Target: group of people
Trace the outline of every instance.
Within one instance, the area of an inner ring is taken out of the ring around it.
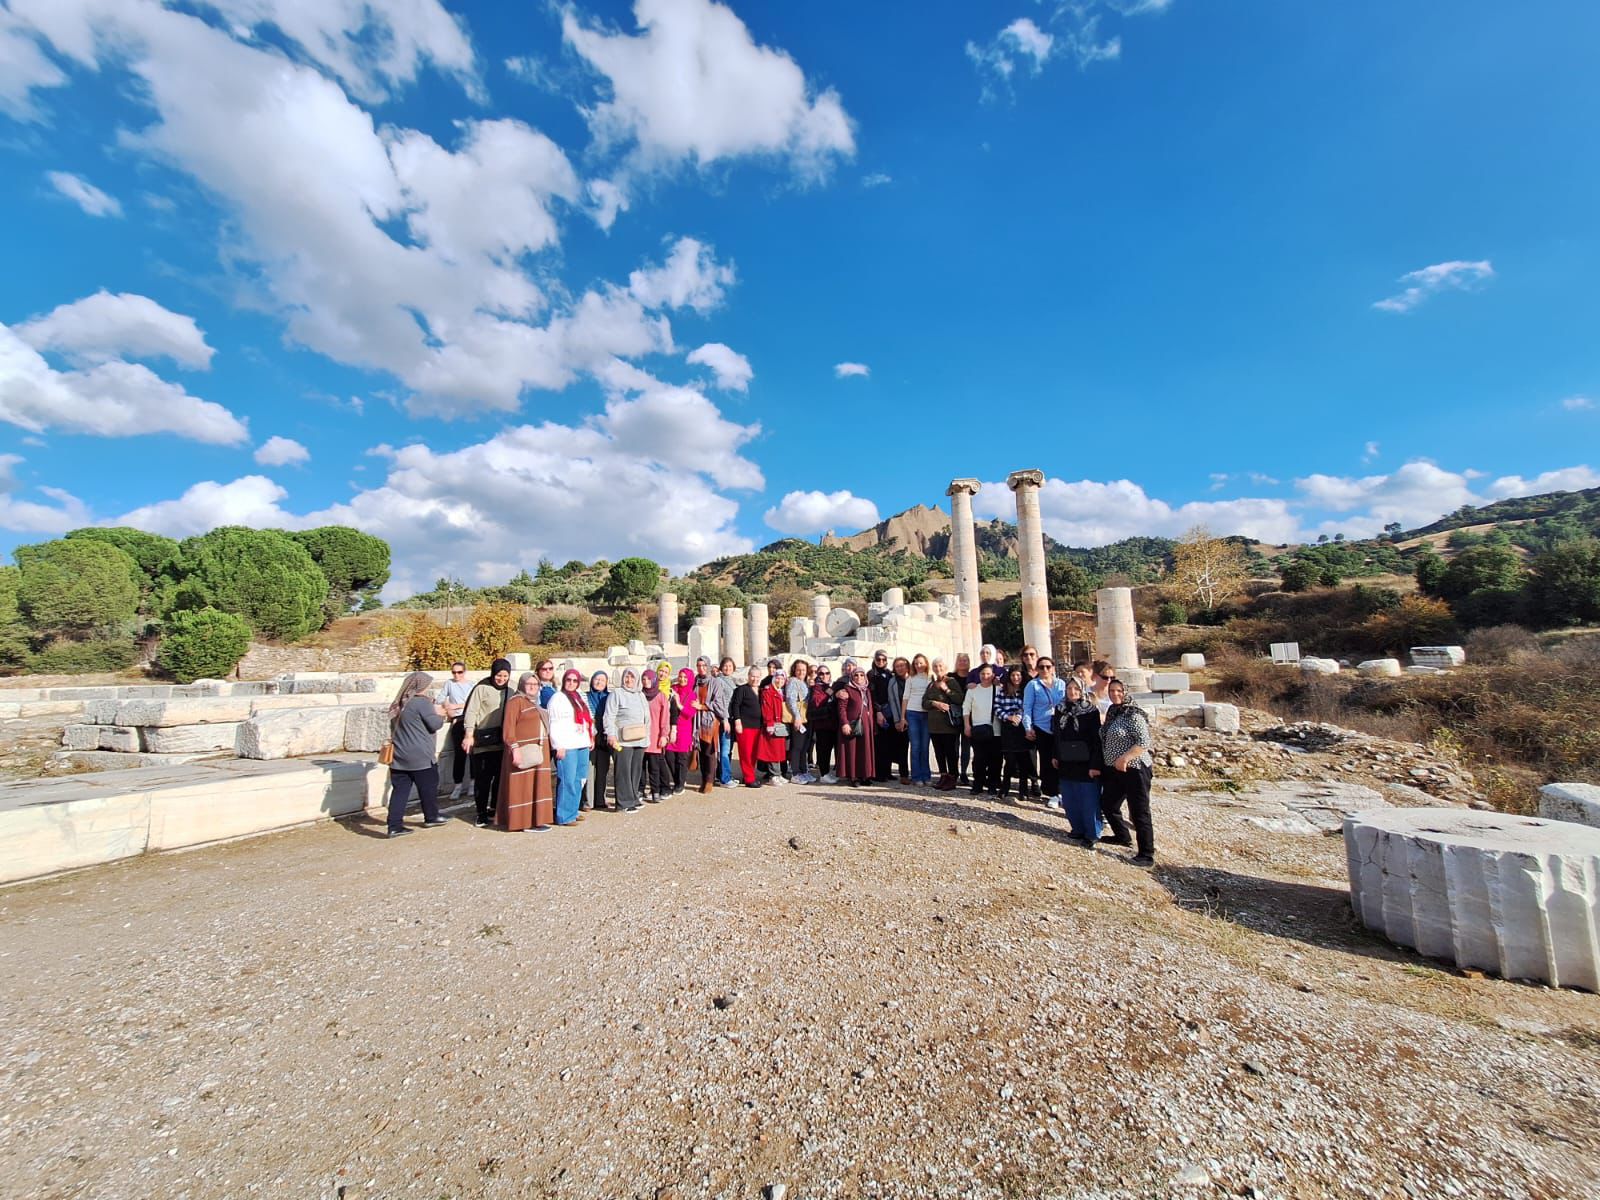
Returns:
[[[423,804],[424,828],[440,825],[437,732],[447,720],[455,749],[452,800],[471,787],[479,826],[526,832],[575,825],[593,808],[631,813],[687,790],[820,783],[861,787],[892,782],[947,791],[965,787],[980,797],[1038,799],[1067,817],[1070,840],[1087,847],[1103,842],[1136,847],[1135,864],[1152,865],[1155,851],[1150,804],[1153,741],[1149,721],[1106,662],[1083,662],[1059,677],[1053,660],[1027,647],[1016,664],[986,644],[975,667],[963,653],[948,671],[940,658],[875,656],[870,668],[847,658],[836,681],[826,666],[776,660],[739,672],[730,657],[715,667],[702,657],[693,668],[621,669],[615,689],[604,670],[587,680],[569,666],[557,681],[554,661],[543,660],[512,687],[510,662],[498,658],[485,678],[469,684],[465,665],[456,662],[438,700],[427,672],[409,674],[390,708],[393,752],[389,836],[410,832],[401,818],[414,790]]]

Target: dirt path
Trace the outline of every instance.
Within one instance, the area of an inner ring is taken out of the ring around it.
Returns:
[[[507,836],[456,824],[389,842],[376,824],[328,825],[180,855],[154,857],[0,892],[0,1195],[20,1197],[746,1197],[783,1182],[790,1197],[1585,1196],[1600,1187],[1600,998],[1443,972],[1356,929],[1345,900],[1339,839],[1271,834],[1194,799],[1158,797],[1161,866],[1154,875],[1064,843],[1054,814],[892,790],[789,789],[682,797],[636,816],[596,814],[577,829]]]

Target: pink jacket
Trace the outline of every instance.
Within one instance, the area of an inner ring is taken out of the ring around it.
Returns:
[[[692,679],[688,684],[673,688],[680,705],[680,710],[673,738],[667,749],[677,752],[688,752],[694,748],[694,706],[697,701],[695,684]]]
[[[649,713],[649,739],[645,748],[647,753],[662,753],[662,739],[664,735],[670,739],[673,733],[670,718],[670,703],[666,694],[656,691],[651,696],[648,703]]]

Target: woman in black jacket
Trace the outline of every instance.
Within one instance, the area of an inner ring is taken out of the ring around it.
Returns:
[[[1068,819],[1071,841],[1093,848],[1101,836],[1101,778],[1104,767],[1101,737],[1101,714],[1092,700],[1085,699],[1081,684],[1070,676],[1065,683],[1065,698],[1055,711],[1055,736],[1054,757],[1059,773],[1062,806]]]

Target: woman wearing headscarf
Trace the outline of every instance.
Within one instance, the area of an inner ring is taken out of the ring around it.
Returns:
[[[580,690],[582,681],[580,672],[570,667],[563,673],[560,692],[551,697],[546,709],[549,716],[550,736],[554,752],[556,777],[555,820],[557,825],[570,826],[582,820],[581,805],[584,784],[589,770],[590,752],[594,743],[594,725],[592,713]]]
[[[684,793],[691,755],[696,743],[695,720],[697,703],[694,672],[690,667],[679,669],[672,691],[672,737],[667,748],[667,756],[672,795]]]
[[[1103,776],[1102,813],[1113,832],[1106,840],[1119,845],[1131,845],[1130,831],[1121,814],[1122,804],[1126,801],[1137,839],[1137,852],[1131,863],[1137,866],[1153,866],[1155,849],[1150,801],[1153,739],[1148,718],[1141,708],[1127,702],[1125,684],[1113,677],[1106,685],[1106,697],[1110,702],[1101,731],[1103,756],[1106,769]]]
[[[430,673],[418,671],[406,676],[388,710],[393,757],[390,766],[390,799],[387,822],[388,837],[398,836],[411,832],[402,820],[413,789],[417,792],[423,812],[425,828],[446,825],[438,810],[437,732],[444,724],[445,710],[428,695],[433,682]]]
[[[837,777],[831,769],[838,740],[838,717],[833,695],[833,689],[828,668],[819,664],[813,674],[807,703],[808,729],[815,757],[814,779],[825,784],[837,783]]]
[[[738,750],[742,786],[751,787],[757,786],[758,742],[761,732],[762,717],[761,700],[757,690],[762,680],[761,668],[752,665],[746,672],[746,681],[735,688],[729,709]]]
[[[875,739],[875,709],[866,671],[853,660],[847,660],[844,667],[844,678],[835,690],[834,701],[839,723],[838,764],[837,773],[840,781],[848,781],[854,788],[874,783],[876,772]]]
[[[1054,713],[1053,744],[1044,751],[1051,755],[1058,775],[1060,794],[1059,803],[1069,821],[1069,837],[1075,842],[1091,847],[1098,842],[1102,830],[1101,807],[1101,779],[1104,768],[1101,734],[1101,715],[1094,701],[1086,696],[1081,681],[1074,676],[1066,680],[1063,700]]]
[[[553,819],[554,786],[551,769],[552,746],[547,715],[539,703],[540,681],[536,672],[524,672],[519,679],[517,691],[506,701],[503,725],[504,748],[496,822],[498,828],[510,832],[548,829]]]
[[[645,798],[648,803],[660,803],[671,791],[667,769],[666,750],[673,737],[668,690],[663,688],[664,678],[656,671],[646,669],[642,675],[643,692],[647,703],[649,731],[645,752],[644,772],[648,793]]]
[[[947,672],[941,658],[932,662],[932,674],[923,697],[923,707],[927,721],[927,728],[939,771],[937,790],[950,791],[957,787],[958,769],[958,747],[962,730],[962,709],[965,690],[964,676],[960,671]]]
[[[590,678],[587,701],[593,721],[595,738],[590,757],[590,774],[586,792],[586,805],[598,809],[607,809],[606,790],[614,755],[613,747],[604,732],[604,715],[610,696],[608,674],[597,670]]]
[[[787,677],[781,665],[772,668],[768,676],[762,680],[759,693],[761,701],[761,728],[757,743],[757,758],[766,780],[779,785],[786,783],[790,726],[785,691]]]
[[[637,812],[641,806],[641,793],[644,751],[649,738],[649,705],[640,689],[638,672],[631,666],[622,670],[619,689],[613,693],[605,708],[604,732],[615,753],[617,807],[619,812]]]
[[[487,827],[493,818],[503,757],[502,724],[505,706],[510,696],[509,684],[511,669],[508,659],[500,658],[492,662],[489,676],[477,683],[468,697],[463,712],[463,750],[470,755],[471,775],[473,781],[477,827]]]

